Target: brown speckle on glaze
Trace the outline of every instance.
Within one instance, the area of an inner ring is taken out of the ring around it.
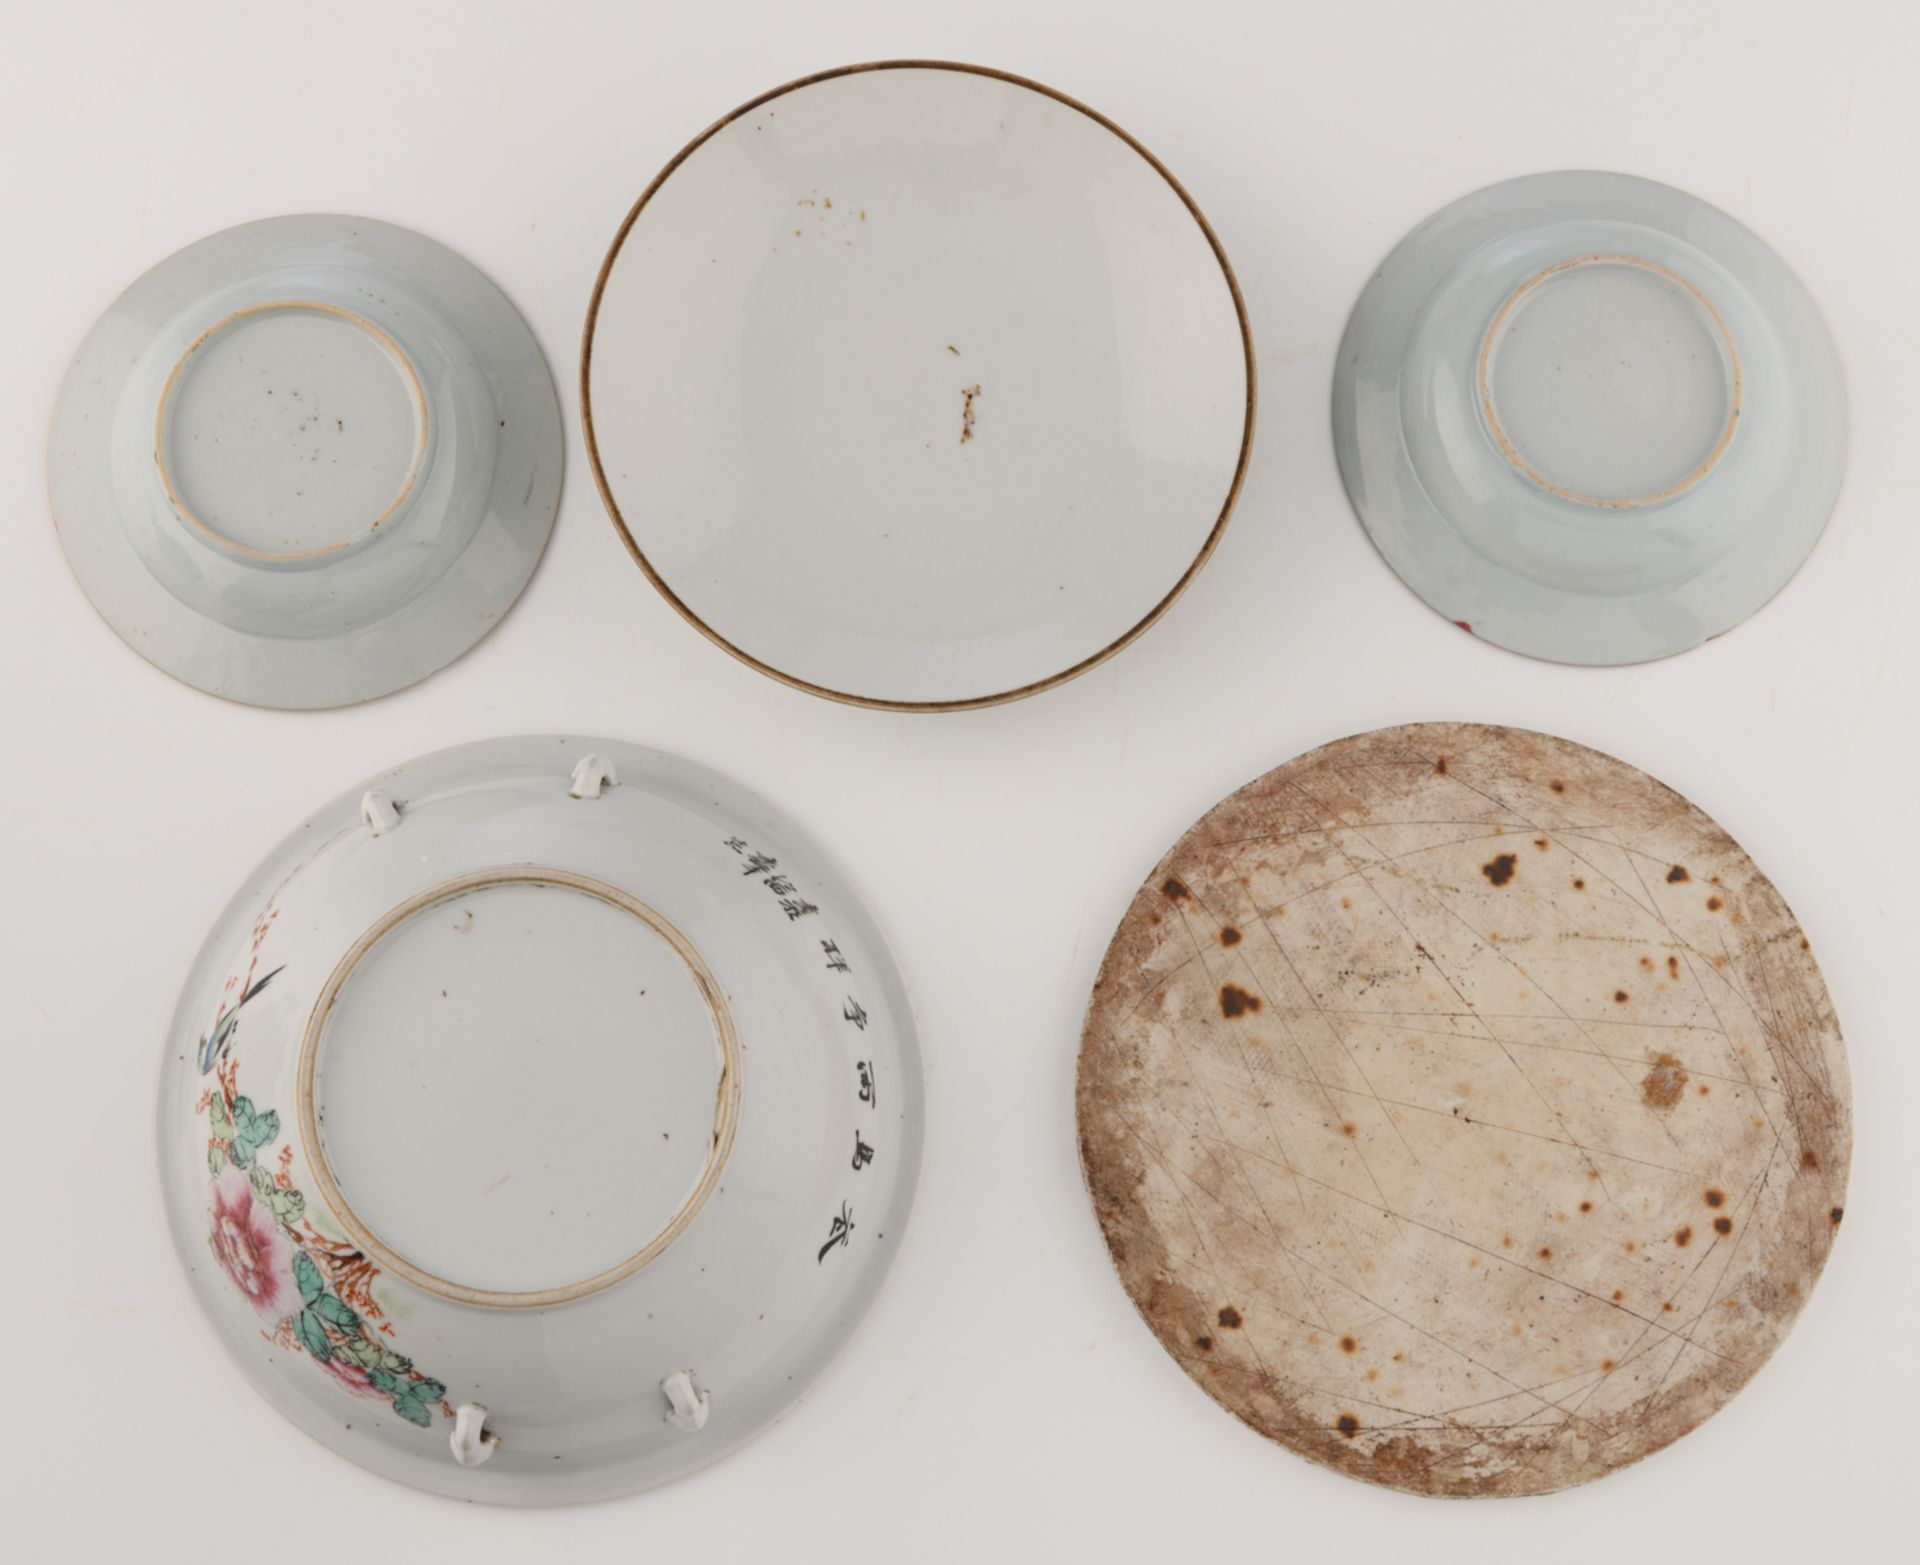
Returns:
[[[975,384],[962,389],[962,415],[959,442],[964,445],[974,440],[976,418],[975,403],[981,394],[981,385]]]

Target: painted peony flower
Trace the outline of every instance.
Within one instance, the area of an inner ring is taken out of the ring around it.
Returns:
[[[323,1368],[352,1393],[382,1401],[387,1400],[387,1394],[372,1385],[367,1369],[337,1355],[321,1362]]]
[[[291,1272],[293,1249],[271,1214],[255,1197],[247,1175],[231,1166],[211,1185],[211,1248],[234,1282],[262,1316],[272,1322],[294,1315],[303,1306]]]

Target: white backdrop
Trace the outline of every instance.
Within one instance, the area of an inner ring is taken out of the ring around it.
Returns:
[[[1920,1087],[1912,1016],[1920,756],[1916,409],[1920,21],[1902,4],[1630,3],[944,4],[218,4],[5,6],[0,43],[0,173],[7,350],[0,364],[0,667],[4,667],[0,968],[11,1009],[1,1122],[0,1495],[15,1556],[223,1561],[633,1559],[1366,1558],[1398,1549],[1435,1562],[1511,1557],[1805,1559],[1906,1501],[1917,1351],[1919,1140],[1901,1118]],[[1080,1016],[1100,954],[1133,889],[1176,834],[1221,795],[1298,751],[1354,730],[1437,717],[1547,728],[1640,764],[1697,801],[1744,842],[1801,915],[1834,990],[1851,1048],[1859,1139],[1845,1237],[1794,1337],[1728,1411],[1670,1451],[1592,1487],[1551,1499],[1447,1506],[1359,1486],[1268,1445],[1219,1411],[1156,1346],[1113,1278],[1078,1176],[1071,1097]],[[685,752],[762,790],[814,827],[863,886],[893,936],[924,1023],[931,1133],[920,1202],[891,1283],[848,1354],[799,1409],[743,1453],[672,1490],[572,1512],[493,1512],[414,1495],[328,1456],[277,1417],[226,1363],[177,1275],[152,1182],[151,1098],[174,989],[228,891],[307,809],[390,761],[467,738],[535,729],[619,735]],[[577,340],[596,266],[633,197],[685,139],[755,92],[820,67],[905,54],[978,61],[1030,75],[1097,106],[1155,150],[1210,215],[1243,284],[1260,359],[1260,425],[1239,510],[1212,562],[1166,620],[1116,660],[1053,693],[1000,709],[928,719],[856,710],[802,696],[735,663],[684,625],[630,563],[600,507],[578,439]],[[283,211],[352,211],[416,227],[480,264],[529,317],[563,390],[572,465],[551,550],[521,604],[473,654],[414,689],[363,708],[300,716],[223,705],[153,671],[96,619],[62,563],[43,497],[46,416],[67,360],[96,314],[143,268],[210,230]],[[1399,586],[1348,512],[1327,434],[1331,356],[1356,291],[1392,242],[1436,206],[1489,181],[1551,167],[1612,167],[1672,182],[1726,208],[1780,248],[1827,311],[1849,373],[1855,445],[1838,515],[1807,567],[1755,621],[1697,652],[1643,668],[1581,672],[1503,654],[1451,628]]]

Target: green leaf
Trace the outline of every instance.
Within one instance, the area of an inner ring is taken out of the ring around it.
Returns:
[[[446,1394],[446,1388],[442,1382],[429,1378],[422,1378],[411,1383],[412,1394],[428,1402],[440,1401]]]
[[[324,1293],[311,1301],[312,1310],[325,1321],[349,1333],[358,1333],[361,1328],[361,1317],[336,1296]]]
[[[368,1375],[370,1384],[385,1394],[393,1396],[400,1392],[401,1383],[396,1376],[385,1370],[377,1368],[369,1368]]]
[[[332,1357],[332,1349],[323,1326],[312,1310],[308,1308],[294,1318],[295,1332],[304,1347],[317,1360],[324,1362]]]
[[[234,1107],[235,1125],[231,1153],[234,1162],[242,1166],[251,1165],[255,1154],[279,1135],[279,1123],[277,1112],[270,1110],[256,1115],[247,1099],[236,1097]]]
[[[250,1172],[250,1183],[256,1196],[264,1201],[275,1188],[272,1175],[256,1164]]]
[[[397,1375],[405,1375],[412,1370],[412,1361],[406,1356],[382,1347],[380,1361],[381,1367]]]
[[[428,1406],[404,1391],[403,1393],[395,1398],[392,1404],[394,1411],[407,1420],[422,1428],[429,1427],[431,1423],[431,1413]]]
[[[265,1195],[265,1202],[276,1218],[290,1227],[299,1221],[305,1210],[304,1196],[298,1190],[284,1190],[274,1187]]]
[[[228,1157],[224,1146],[216,1142],[209,1146],[207,1159],[210,1176],[217,1179],[228,1165]]]
[[[370,1380],[378,1368],[381,1350],[363,1335],[357,1335],[337,1350],[337,1355],[349,1359],[370,1371]]]
[[[223,1142],[231,1139],[233,1132],[233,1123],[228,1111],[223,1095],[215,1091],[209,1098],[209,1118],[212,1132],[216,1139]]]
[[[317,1267],[305,1251],[298,1251],[295,1255],[292,1270],[304,1302],[312,1307],[324,1294],[324,1282]]]

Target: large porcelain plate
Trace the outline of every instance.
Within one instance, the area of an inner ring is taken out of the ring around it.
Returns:
[[[1486,1496],[1544,1493],[1599,1477],[1661,1449],[1724,1406],[1778,1347],[1806,1304],[1842,1223],[1851,1144],[1847,1061],[1832,1003],[1806,939],[1780,894],[1724,829],[1656,780],[1614,758],[1542,734],[1473,725],[1423,724],[1357,735],[1291,760],[1219,803],[1170,848],[1132,901],[1103,963],[1081,1042],[1078,1106],[1084,1172],[1120,1278],[1163,1346],[1210,1396],[1262,1434],[1349,1476],[1427,1495]]]
[[[173,1021],[159,1100],[160,1173],[173,1233],[199,1303],[243,1370],[279,1411],[320,1441],[377,1473],[459,1498],[520,1503],[590,1500],[652,1485],[705,1465],[764,1427],[804,1393],[867,1310],[901,1238],[920,1162],[920,1063],[906,995],[877,928],[840,872],[799,828],[744,789],[671,755],[612,741],[529,737],[474,744],[413,760],[322,808],[266,859],[222,914],[191,971]]]
[[[1678,653],[1733,627],[1777,593],[1815,545],[1836,500],[1848,429],[1842,376],[1833,343],[1809,295],[1777,254],[1734,219],[1682,191],[1619,173],[1559,172],[1520,178],[1470,194],[1427,219],[1387,257],[1358,300],[1339,350],[1332,401],[1338,463],[1356,511],[1389,564],[1431,607],[1476,635],[1518,652],[1574,664],[1625,664]]]
[[[1239,295],[1220,246],[1188,195],[1147,151],[1103,117],[1045,87],[974,67],[901,61],[828,73],[783,87],[736,110],[676,155],[625,219],[602,270],[586,324],[581,393],[588,449],[606,504],[639,563],[672,604],[708,637],[762,671],[819,694],[873,706],[937,710],[1006,701],[1068,679],[1125,646],[1165,610],[1217,543],[1244,471],[1255,400],[1251,348]]]
[[[216,695],[268,707],[313,708],[360,702],[415,682],[465,651],[498,621],[527,582],[545,545],[558,503],[564,452],[556,395],[537,343],[508,300],[473,266],[420,234],[360,217],[297,215],[222,231],[167,258],[131,285],[86,336],[58,396],[49,448],[49,489],[59,537],[83,589],[111,627],[166,673]]]

